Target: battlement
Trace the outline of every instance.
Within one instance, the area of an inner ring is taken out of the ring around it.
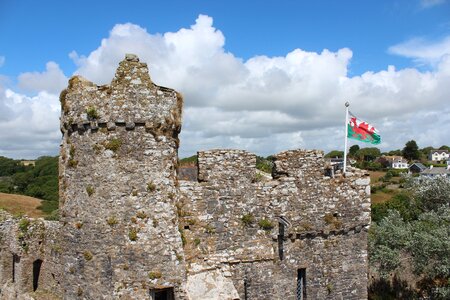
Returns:
[[[183,299],[292,299],[306,293],[310,299],[367,299],[367,232],[370,222],[370,179],[364,171],[351,168],[345,175],[328,176],[322,150],[288,150],[275,155],[272,176],[262,174],[256,167],[256,155],[243,150],[211,150],[198,152],[198,181],[184,181],[177,178],[178,134],[181,128],[182,98],[176,91],[155,85],[148,74],[148,66],[133,55],[128,55],[119,65],[115,76],[110,85],[98,86],[77,75],[70,79],[68,88],[61,93],[61,130],[63,134],[59,165],[60,221],[52,223],[25,218],[20,221],[0,215],[0,259],[0,299],[27,298],[35,291],[47,299],[159,299],[164,300]]]
[[[159,86],[153,83],[148,72],[147,64],[139,62],[138,58],[133,55],[128,55],[120,64],[110,85],[98,86],[80,76],[75,76],[70,79],[68,88],[61,93],[60,100],[62,109],[61,130],[70,134],[74,132],[82,133],[86,131],[95,131],[104,128],[110,131],[115,130],[117,126],[132,130],[136,127],[142,126],[158,135],[175,136],[181,131],[181,117],[183,100],[181,94],[172,89]]]

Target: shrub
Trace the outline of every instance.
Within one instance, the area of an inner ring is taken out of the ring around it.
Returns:
[[[94,188],[92,186],[88,186],[86,187],[86,191],[88,195],[89,196],[91,196],[94,192]]]
[[[135,228],[131,228],[129,231],[128,235],[130,240],[132,241],[136,241],[138,237],[138,230]]]
[[[139,211],[136,215],[137,218],[143,219],[147,218],[147,214],[145,212],[141,211]]]
[[[254,222],[255,220],[253,214],[249,213],[248,214],[244,214],[241,218],[241,220],[244,226],[251,226]]]
[[[202,241],[198,238],[195,238],[194,241],[195,246],[198,246],[201,242]]]
[[[114,152],[117,152],[120,148],[122,144],[122,141],[120,139],[114,138],[112,139],[106,143],[105,148]]]
[[[112,227],[113,226],[117,224],[118,222],[117,218],[114,216],[112,216],[107,219],[107,224]]]
[[[261,228],[262,229],[268,231],[274,228],[274,226],[271,222],[270,220],[266,219],[262,219],[260,220],[259,220],[258,224]]]
[[[147,185],[147,191],[152,192],[156,190],[156,186],[153,182],[149,182]]]
[[[162,277],[162,273],[159,271],[152,271],[148,273],[148,275],[149,279],[154,280],[154,279],[158,279]]]
[[[87,115],[89,119],[98,119],[99,117],[99,115],[95,107],[91,106],[89,106],[86,110]]]
[[[85,259],[85,260],[89,261],[92,260],[93,256],[93,254],[89,251],[84,251],[83,255]]]
[[[30,224],[30,220],[26,218],[22,218],[19,222],[18,227],[19,225],[19,229],[23,232],[26,232],[27,231]]]

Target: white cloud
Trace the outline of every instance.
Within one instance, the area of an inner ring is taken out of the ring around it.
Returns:
[[[185,106],[180,156],[192,155],[197,150],[215,148],[241,148],[265,155],[293,148],[317,148],[327,150],[342,148],[343,141],[344,103],[350,100],[352,113],[376,126],[380,130],[383,140],[382,149],[402,148],[407,140],[416,139],[420,146],[450,144],[450,132],[446,129],[449,121],[445,110],[449,103],[450,56],[433,54],[434,66],[431,71],[420,71],[414,68],[397,70],[393,65],[380,72],[367,72],[359,76],[349,77],[348,72],[352,51],[346,48],[335,51],[324,50],[319,53],[295,49],[281,57],[256,56],[245,61],[225,50],[225,36],[212,25],[212,18],[200,15],[192,27],[162,34],[150,34],[142,27],[132,24],[120,24],[113,27],[108,37],[102,40],[98,48],[85,56],[72,52],[70,56],[78,66],[77,72],[98,84],[111,82],[118,64],[124,57],[125,53],[135,53],[144,61],[148,63],[151,75],[155,83],[177,89],[184,94]],[[31,98],[14,94],[29,105],[34,101],[49,109],[44,100],[55,103],[57,96],[46,92]],[[0,103],[0,112],[11,116],[11,122],[26,114],[25,109],[20,113],[10,113],[12,106]],[[46,78],[60,70],[55,66],[47,66],[47,71],[28,78]],[[51,113],[52,128],[47,129],[49,136],[58,131],[57,113]],[[49,141],[55,145],[58,138],[45,140],[42,135],[41,140]],[[26,148],[25,144],[18,143],[15,149]],[[11,94],[6,99],[11,102]]]
[[[29,72],[23,73],[18,76],[18,86],[22,89],[28,92],[35,92],[46,91],[54,94],[58,93],[67,86],[68,79],[59,67],[59,65],[51,61],[46,64],[46,70],[43,72]]]
[[[0,56],[0,67],[2,67],[4,65],[5,61],[5,57],[4,56]]]
[[[0,155],[9,157],[20,158],[32,158],[43,155],[56,155],[61,137],[59,130],[59,124],[60,106],[58,96],[44,91],[39,92],[36,96],[32,97],[17,93],[9,89],[4,89],[0,85]]]
[[[388,50],[390,53],[414,59],[414,60],[420,64],[424,64],[435,65],[441,61],[443,57],[450,54],[450,36],[448,36],[437,42],[431,42],[426,40],[422,38],[415,38],[399,44],[390,47]]]
[[[428,8],[439,5],[443,4],[448,0],[421,0],[420,2],[422,7],[424,8]]]

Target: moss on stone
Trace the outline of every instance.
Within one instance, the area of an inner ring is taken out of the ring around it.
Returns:
[[[131,241],[136,241],[138,238],[138,229],[133,227],[129,231],[128,236]]]
[[[159,271],[150,271],[148,274],[149,279],[154,280],[154,279],[158,279],[162,277],[162,273]]]
[[[117,152],[120,148],[122,146],[122,142],[121,140],[117,138],[114,138],[112,139],[106,143],[105,148],[114,152]]]
[[[93,191],[95,191],[93,187],[89,185],[89,186],[86,187],[86,191],[89,197],[90,196],[95,192]]]
[[[270,220],[266,219],[260,219],[258,223],[258,225],[259,225],[261,229],[268,231],[274,228],[274,226]]]
[[[147,182],[147,191],[152,192],[156,190],[156,186],[153,182],[149,182],[148,184]]]
[[[255,220],[253,214],[249,213],[245,214],[241,217],[241,220],[244,226],[248,227],[252,225],[253,224]]]
[[[92,260],[93,256],[93,255],[90,251],[86,250],[85,252],[84,250],[83,257],[84,257],[86,261],[88,261]]]
[[[86,109],[86,113],[88,117],[88,118],[92,120],[99,119],[100,116],[95,107],[91,106],[90,106]]]

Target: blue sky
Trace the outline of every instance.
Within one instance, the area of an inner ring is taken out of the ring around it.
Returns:
[[[427,115],[440,126],[450,126],[447,116],[450,92],[445,85],[450,49],[450,0],[358,1],[75,1],[22,1],[0,0],[0,130],[10,132],[0,136],[0,155],[26,157],[57,153],[59,140],[55,118],[59,113],[55,98],[67,79],[76,72],[98,83],[108,82],[117,62],[126,50],[137,52],[143,60],[149,60],[151,76],[156,82],[176,88],[185,94],[186,104],[184,130],[181,136],[181,156],[193,153],[197,150],[216,147],[243,148],[265,155],[292,147],[334,149],[341,147],[339,138],[329,139],[329,135],[338,136],[340,117],[336,110],[342,102],[349,100],[353,103],[352,110],[378,127],[385,136],[381,149],[400,148],[410,138],[418,140],[420,146],[450,144],[449,134],[434,132]],[[186,72],[191,61],[198,61],[195,67],[210,75],[203,78],[199,71],[197,80],[209,81],[205,93],[196,92],[200,87],[188,82],[188,77],[173,79],[162,70],[170,65],[175,71]],[[31,137],[11,130],[24,131],[18,124],[27,118],[41,123]],[[273,92],[270,96],[249,92],[256,81]],[[180,46],[170,55],[151,53],[166,46],[169,42]],[[251,75],[241,77],[248,85],[243,87],[236,82],[227,81],[230,76],[246,72]],[[185,55],[177,39],[193,45],[186,60],[178,57]],[[206,119],[202,126],[197,116],[214,115],[214,127]],[[208,56],[195,43],[204,43],[212,55]],[[222,59],[228,63],[207,64],[213,56],[219,63]],[[401,132],[400,137],[391,132],[399,128]],[[171,65],[175,56],[180,65]],[[237,124],[238,129],[229,129],[230,124]],[[13,108],[11,103],[20,103],[19,108]],[[234,65],[233,70],[226,69],[227,64]],[[93,66],[103,68],[105,75]],[[218,76],[209,82],[212,73]],[[184,36],[183,28],[191,33]],[[119,37],[125,31],[127,37]]]

